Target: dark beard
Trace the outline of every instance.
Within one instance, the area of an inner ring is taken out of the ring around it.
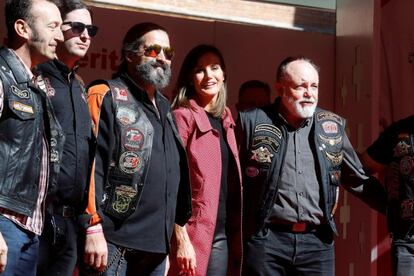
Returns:
[[[161,63],[154,60],[136,66],[136,73],[139,79],[141,79],[144,83],[152,85],[157,90],[164,88],[169,84],[171,76],[171,70],[170,65]],[[156,67],[160,67],[163,71],[160,73]]]

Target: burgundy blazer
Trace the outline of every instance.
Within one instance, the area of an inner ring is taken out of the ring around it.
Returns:
[[[197,264],[196,275],[206,275],[215,229],[219,200],[222,168],[220,142],[217,131],[212,128],[206,113],[194,100],[190,100],[191,108],[180,108],[173,111],[181,137],[186,148],[190,172],[192,194],[193,214],[185,226],[195,251]],[[227,217],[227,229],[229,249],[229,256],[228,269],[229,275],[240,275],[242,254],[242,236],[241,232],[242,200],[241,172],[234,130],[235,126],[230,110],[227,106],[222,116],[223,127],[230,150],[235,162],[229,164],[228,200],[227,205],[228,212]],[[178,275],[178,270],[176,262],[175,246],[174,239],[172,243],[171,267],[168,275]],[[236,164],[236,167],[231,167],[230,164]]]

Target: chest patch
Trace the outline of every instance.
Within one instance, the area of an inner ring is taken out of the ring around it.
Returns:
[[[252,155],[251,159],[256,161],[260,163],[271,163],[271,159],[275,155],[271,153],[268,148],[262,146],[252,151],[251,150]]]
[[[338,132],[338,124],[335,122],[331,121],[327,121],[322,123],[322,127],[323,131],[327,134],[337,134]]]
[[[117,100],[124,101],[128,101],[128,92],[124,89],[120,89],[117,87],[114,88],[115,92],[115,97]]]
[[[119,168],[124,172],[128,174],[132,174],[136,172],[141,168],[142,164],[142,160],[140,156],[136,153],[131,151],[127,151],[122,154],[119,160]]]
[[[17,87],[13,85],[11,85],[11,92],[18,97],[22,99],[29,99],[29,94],[28,90],[21,90]]]
[[[136,121],[137,120],[136,115],[133,110],[130,109],[122,106],[118,108],[117,114],[116,116],[118,120],[121,124],[126,126],[127,125],[134,124]]]
[[[282,133],[280,129],[273,125],[269,124],[258,124],[255,128],[255,132],[269,132],[275,135],[280,139],[282,138]]]
[[[123,145],[126,149],[131,150],[137,150],[141,149],[144,142],[144,136],[141,131],[135,128],[127,128],[124,132],[122,136],[123,141]]]
[[[33,114],[34,112],[33,107],[29,105],[24,104],[16,101],[14,101],[12,107],[13,105],[13,109],[19,111],[26,113]]]
[[[399,141],[395,147],[394,146],[393,152],[393,156],[396,157],[401,157],[408,154],[410,150],[411,146],[404,141]]]

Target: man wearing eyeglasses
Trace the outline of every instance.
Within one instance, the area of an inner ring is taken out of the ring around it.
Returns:
[[[93,178],[95,189],[95,202],[91,201],[88,210],[92,215],[91,226],[87,231],[85,263],[95,270],[104,271],[104,275],[164,275],[166,258],[173,229],[174,222],[184,225],[191,214],[191,196],[186,155],[172,116],[169,102],[160,92],[170,81],[173,53],[167,32],[164,28],[153,23],[142,23],[132,27],[125,36],[122,49],[122,62],[113,80],[94,82],[88,90],[88,102],[97,137],[97,148]],[[107,256],[104,248],[109,250]]]
[[[42,232],[45,218],[43,214],[48,186],[53,186],[58,173],[64,138],[63,133],[55,117],[49,100],[43,90],[44,86],[40,75],[34,69],[37,64],[54,58],[56,51],[56,45],[63,40],[61,29],[62,20],[58,9],[54,1],[42,0],[6,0],[5,5],[5,11],[8,41],[6,47],[0,49],[0,234],[0,275],[23,275],[28,276],[35,275],[39,244],[38,237]]]
[[[57,58],[53,60],[38,66],[44,77],[47,94],[51,100],[57,117],[64,131],[66,138],[63,150],[63,159],[57,185],[49,189],[46,214],[45,228],[40,238],[40,245],[38,265],[38,275],[72,275],[77,261],[77,244],[79,228],[78,224],[81,220],[81,216],[86,208],[88,192],[90,171],[93,158],[94,138],[83,82],[77,74],[79,60],[85,56],[89,48],[92,39],[96,34],[98,28],[92,24],[91,14],[87,7],[79,0],[65,0],[58,5],[63,21],[61,28],[65,41],[57,46]]]

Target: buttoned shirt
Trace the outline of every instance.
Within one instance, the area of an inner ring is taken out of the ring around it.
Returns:
[[[315,155],[309,141],[312,124],[312,118],[306,120],[300,127],[296,129],[290,126],[282,117],[287,129],[287,148],[284,163],[281,172],[278,191],[271,214],[268,219],[270,223],[278,224],[300,222],[307,222],[312,224],[319,225],[323,217],[323,212],[320,206],[320,187],[316,173],[316,169]]]

